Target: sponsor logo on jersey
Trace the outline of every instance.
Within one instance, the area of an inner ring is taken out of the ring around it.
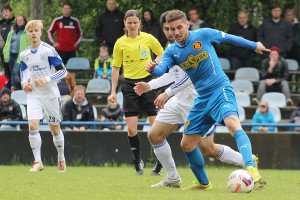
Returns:
[[[193,43],[193,47],[195,50],[199,50],[203,47],[202,46],[201,42],[197,41]]]
[[[146,56],[147,58],[147,51],[146,50],[142,50],[141,52],[141,56],[145,58]]]
[[[205,51],[200,52],[199,54],[195,55],[196,56],[190,55],[187,59],[187,60],[180,64],[181,68],[185,69],[185,70],[192,67],[193,68],[194,68],[198,67],[199,63],[200,62],[207,58],[208,58],[208,53]]]
[[[46,69],[46,67],[39,67],[38,65],[35,65],[31,66],[31,71],[41,71]]]
[[[46,57],[44,54],[40,54],[40,58],[41,60],[45,60],[45,56]]]

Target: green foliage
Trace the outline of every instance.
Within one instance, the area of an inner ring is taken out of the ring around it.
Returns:
[[[213,0],[192,0],[188,1],[184,0],[155,0],[151,1],[147,0],[119,0],[118,3],[119,10],[125,12],[129,9],[135,9],[140,11],[144,8],[151,8],[154,12],[156,20],[158,19],[161,13],[167,10],[174,9],[179,9],[184,11],[187,13],[190,8],[194,7],[198,9],[201,17],[203,19],[207,22],[209,26],[220,30],[227,31],[230,25],[236,21],[236,17],[239,10],[243,10],[248,11],[250,15],[250,19],[254,25],[258,26],[264,17],[268,17],[270,12],[269,7],[271,3],[277,3],[284,8],[295,6],[295,0]],[[95,32],[96,25],[99,17],[106,9],[106,0],[69,0],[73,5],[73,15],[79,19],[83,30],[85,39],[96,39]],[[54,18],[61,15],[61,6],[64,0],[43,0],[44,4],[44,24],[45,28],[43,36],[43,40],[48,41],[46,31],[50,26]],[[84,56],[89,58],[89,60],[93,62],[98,53],[98,48],[99,44],[95,41],[83,41],[78,51],[78,56]],[[11,6],[13,7],[15,15],[22,14],[29,17],[30,13],[30,0],[11,0]],[[226,50],[226,46],[220,48],[221,52]]]

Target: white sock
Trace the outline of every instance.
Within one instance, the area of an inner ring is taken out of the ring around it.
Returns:
[[[35,161],[33,162],[42,162],[41,159],[41,145],[42,143],[40,134],[38,130],[34,130],[36,131],[29,131],[29,135],[28,139],[29,137],[30,146],[31,146]]]
[[[60,133],[55,136],[53,136],[53,142],[57,150],[58,156],[58,160],[65,160],[64,153],[64,136],[61,130],[60,129]]]
[[[229,147],[225,145],[221,145],[221,149],[219,154],[217,158],[218,159],[222,162],[239,166],[245,167],[244,162],[242,156],[239,152],[235,151]]]
[[[174,160],[172,156],[172,154],[170,146],[166,139],[162,143],[155,145],[153,145],[154,151],[155,154],[161,163],[164,168],[166,169],[168,179],[169,178],[175,178],[179,177]]]

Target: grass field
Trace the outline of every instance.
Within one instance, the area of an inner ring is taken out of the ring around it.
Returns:
[[[46,166],[42,172],[36,173],[28,173],[29,166],[0,166],[0,200],[14,199],[28,199],[32,200],[36,199],[40,200],[45,199],[90,199],[124,199],[128,200],[135,199],[154,199],[158,200],[163,199],[178,199],[182,200],[186,199],[190,200],[197,199],[209,200],[210,199],[260,199],[270,199],[274,200],[278,199],[282,200],[289,199],[300,199],[300,170],[261,170],[261,174],[267,182],[268,186],[264,189],[259,191],[253,191],[248,194],[234,194],[230,192],[226,185],[227,176],[236,168],[212,167],[207,168],[208,175],[213,185],[213,190],[209,191],[183,191],[180,189],[169,188],[163,189],[151,189],[150,185],[159,181],[164,177],[164,175],[156,177],[150,176],[151,169],[146,167],[144,176],[138,176],[134,175],[132,167],[128,166],[116,167],[68,167],[67,172],[63,174],[58,174],[55,167]],[[188,186],[193,182],[194,178],[189,168],[179,168],[179,172],[183,180],[182,188]]]

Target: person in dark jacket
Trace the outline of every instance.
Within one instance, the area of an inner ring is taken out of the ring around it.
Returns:
[[[163,47],[167,44],[167,40],[158,22],[155,20],[154,15],[152,10],[148,8],[147,8],[143,10],[142,15],[142,27],[141,31],[148,33],[149,33],[155,37],[160,43]]]
[[[5,44],[9,32],[10,32],[13,26],[14,26],[15,18],[13,15],[13,11],[11,7],[8,5],[6,6],[4,6],[1,11],[2,13],[2,20],[0,20],[0,33],[1,37]],[[10,82],[11,73],[8,62],[4,62],[3,53],[2,55],[2,50],[4,46],[4,43],[3,45],[0,52],[1,58],[1,62],[0,64],[3,66],[5,74],[6,77],[9,78],[9,81],[6,86],[8,88],[12,87],[11,86],[11,80]]]
[[[269,92],[281,92],[285,94],[286,98],[289,103],[293,104],[292,100],[290,98],[290,91],[289,86],[287,81],[289,76],[288,67],[286,61],[281,57],[280,56],[280,50],[278,47],[274,46],[270,48],[271,51],[269,55],[269,58],[262,61],[261,78],[262,79],[259,84],[257,92],[257,99],[260,100],[264,93]]]
[[[108,101],[108,103],[106,107],[102,110],[102,115],[100,119],[100,121],[105,122],[123,122],[123,114],[122,109],[118,103],[116,102],[114,102]],[[121,125],[106,125],[102,127],[105,128],[107,128],[111,130],[122,130],[123,126]]]
[[[85,93],[86,89],[85,87],[81,85],[77,85],[74,89],[74,95],[73,99],[70,100],[65,103],[63,110],[63,120],[66,121],[94,121],[95,119],[92,106],[87,100],[85,97]],[[90,126],[84,125],[72,125],[68,127],[75,131],[84,131],[89,128],[90,128]]]
[[[10,93],[9,89],[5,88],[1,91],[0,108],[0,121],[22,121],[23,119],[21,110],[19,104],[12,99],[10,97]],[[0,130],[9,129],[13,128],[11,127],[13,126],[5,125],[0,125]]]
[[[271,8],[271,18],[265,19],[260,27],[259,26],[257,37],[258,41],[262,42],[266,47],[267,48],[271,48],[269,47],[275,46],[279,47],[281,51],[281,56],[285,58],[291,49],[293,44],[293,33],[292,26],[287,22],[283,19],[281,19],[281,15],[282,11],[280,6],[278,5],[273,5]]]
[[[124,35],[124,21],[123,23],[124,17],[124,13],[120,12],[117,8],[116,1],[114,0],[107,0],[107,8],[105,12],[100,16],[98,22],[96,26],[96,36],[99,41],[99,43],[105,43],[109,47],[109,51],[110,55],[112,55],[113,49],[115,43],[118,38]]]
[[[295,123],[300,124],[300,99],[298,99],[297,103],[297,107],[295,109],[292,113],[290,119],[289,123],[290,122],[291,123]],[[295,131],[300,132],[300,126],[298,127],[292,127],[291,126],[290,131]]]
[[[249,40],[256,41],[257,29],[249,22],[249,18],[247,13],[243,11],[239,11],[237,19],[238,23],[233,24],[230,28],[228,32],[228,33],[242,37]],[[235,70],[241,67],[253,67],[253,65],[254,51],[248,49],[233,45],[231,45],[231,49],[229,53],[230,57],[229,56],[231,67]]]

